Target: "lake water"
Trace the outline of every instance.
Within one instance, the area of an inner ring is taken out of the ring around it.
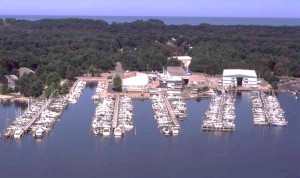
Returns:
[[[123,139],[97,137],[90,133],[90,125],[95,108],[95,105],[91,99],[94,89],[87,86],[77,104],[68,106],[50,134],[40,142],[36,142],[31,136],[25,136],[21,141],[0,139],[0,177],[19,177],[23,176],[33,178],[37,177],[50,178],[70,177],[74,178],[89,177],[123,177],[127,178],[138,177],[148,178],[159,177],[223,177],[238,178],[269,177],[276,178],[289,177],[293,178],[300,177],[300,140],[299,136],[300,128],[300,99],[296,100],[292,95],[283,93],[278,95],[279,100],[286,113],[286,117],[289,122],[287,128],[273,127],[257,127],[253,125],[249,92],[238,95],[236,101],[236,129],[233,133],[203,132],[200,128],[202,118],[208,107],[210,100],[205,99],[200,101],[192,100],[187,100],[188,112],[188,119],[181,122],[181,133],[175,137],[167,137],[159,133],[154,119],[150,100],[134,100],[134,123],[136,127],[136,135],[134,131],[126,134]],[[0,105],[0,127],[2,131],[5,126],[6,118],[13,117],[15,110],[15,105],[7,106]]]
[[[280,26],[300,26],[300,18],[267,18],[233,17],[174,17],[152,16],[37,16],[39,15],[34,16],[18,15],[0,15],[0,19],[3,18],[13,18],[33,21],[43,19],[53,19],[70,18],[74,18],[93,19],[98,20],[100,19],[106,21],[111,24],[111,23],[116,22],[118,23],[131,22],[138,20],[142,20],[155,19],[162,20],[165,24],[170,25],[183,25],[181,24],[198,25],[204,23],[215,25],[257,25]]]

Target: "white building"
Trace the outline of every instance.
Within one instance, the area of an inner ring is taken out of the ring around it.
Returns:
[[[175,58],[182,62],[184,65],[185,69],[189,69],[188,68],[191,62],[192,58],[189,56],[174,56],[170,58]]]
[[[122,78],[122,90],[125,91],[142,91],[146,89],[149,82],[149,79],[147,74],[139,72],[127,72],[126,74],[125,72]]]
[[[238,86],[246,86],[244,87],[251,86],[257,86],[257,76],[255,71],[253,70],[234,69],[224,69],[223,72],[223,76],[222,80],[223,86],[233,86],[231,87]]]
[[[177,89],[182,89],[184,84],[187,84],[190,76],[189,76],[183,68],[179,66],[168,66],[167,69],[166,73],[167,75],[167,84],[168,88]]]

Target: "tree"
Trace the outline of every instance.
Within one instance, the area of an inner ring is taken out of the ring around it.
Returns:
[[[182,64],[182,62],[176,58],[170,58],[167,62],[167,66],[181,66]]]
[[[122,80],[119,75],[116,75],[113,79],[113,89],[118,92],[121,92],[122,90]]]

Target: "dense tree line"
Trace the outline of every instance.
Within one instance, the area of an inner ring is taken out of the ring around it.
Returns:
[[[47,85],[54,89],[60,79],[66,78],[72,80],[76,76],[86,73],[96,73],[113,69],[116,61],[121,61],[123,68],[127,70],[154,70],[161,71],[164,65],[179,65],[175,60],[168,62],[167,58],[176,55],[191,55],[193,59],[189,69],[195,72],[204,72],[210,74],[220,74],[224,68],[240,68],[255,69],[263,77],[269,81],[275,86],[278,80],[275,76],[281,75],[300,76],[300,27],[244,26],[223,26],[203,24],[194,26],[190,25],[166,25],[159,20],[137,21],[130,23],[116,23],[110,24],[100,20],[76,19],[46,19],[33,21],[6,19],[6,27],[0,19],[0,79],[3,80],[3,75],[17,73],[18,67],[27,67],[37,72],[33,75],[21,77],[17,89],[26,95],[39,95]],[[26,82],[31,82],[32,86],[27,86]]]

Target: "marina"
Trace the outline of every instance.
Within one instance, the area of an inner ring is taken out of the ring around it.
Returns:
[[[210,102],[209,108],[205,114],[205,118],[203,120],[202,127],[201,125],[202,130],[207,131],[231,131],[235,130],[235,122],[234,124],[235,118],[235,100],[231,94],[227,94],[225,93],[219,96],[217,95],[212,96],[211,103]]]
[[[288,122],[286,120],[284,114],[284,112],[280,106],[280,105],[276,97],[272,95],[267,95],[262,92],[256,91],[252,92],[251,91],[251,95],[252,107],[254,124],[257,125],[278,126],[286,126]]]
[[[155,114],[154,117],[157,123],[159,129],[161,133],[162,133],[165,135],[178,135],[180,130],[180,126],[178,122],[177,118],[173,111],[172,107],[169,101],[166,96],[162,94],[157,94],[159,95],[153,95],[151,98],[152,103],[152,107],[153,109]]]
[[[63,175],[57,177],[95,177],[104,176],[117,177],[122,175],[126,177],[139,176],[154,177],[153,170],[173,163],[168,173],[161,173],[165,176],[184,177],[189,170],[192,177],[196,177],[200,174],[209,177],[215,176],[220,177],[224,176],[224,172],[229,177],[237,177],[241,175],[235,172],[235,167],[240,167],[247,177],[257,176],[256,172],[248,169],[250,165],[258,171],[260,175],[278,178],[283,177],[287,174],[276,170],[280,168],[290,170],[296,174],[299,173],[297,163],[299,162],[297,149],[300,145],[295,140],[299,131],[300,120],[295,116],[299,115],[299,100],[295,100],[293,94],[279,93],[277,97],[285,113],[285,117],[289,122],[288,127],[254,127],[252,117],[250,93],[246,93],[236,96],[236,128],[234,132],[202,132],[199,128],[200,116],[204,115],[210,103],[210,99],[194,100],[186,100],[188,119],[180,123],[180,134],[175,137],[165,137],[157,131],[157,124],[153,117],[153,113],[150,100],[132,100],[133,105],[134,125],[137,129],[137,134],[128,131],[123,139],[116,139],[112,136],[108,137],[91,136],[90,130],[91,122],[96,106],[91,98],[95,90],[87,86],[77,104],[66,107],[59,121],[46,139],[38,142],[33,141],[32,137],[23,137],[22,140],[15,141],[0,139],[1,145],[1,158],[4,167],[0,168],[4,177],[17,177],[25,174],[32,177],[42,176],[47,178],[58,176],[52,172],[47,176],[43,173],[47,170],[59,171],[63,165],[67,164],[71,167],[65,167]],[[5,126],[6,110],[10,119],[13,115],[18,105],[1,105],[0,127]],[[36,171],[29,171],[22,169],[14,171],[24,164],[24,159],[28,168]],[[49,160],[41,165],[40,160]],[[124,162],[129,166],[124,171]],[[140,159],[141,153],[145,155],[144,159]],[[214,164],[205,164],[213,160]],[[204,167],[195,166],[203,163]],[[215,169],[223,170],[216,173]],[[281,159],[280,163],[273,161]],[[294,156],[280,156],[285,154]],[[130,159],[140,161],[126,161]],[[111,165],[115,166],[113,171]],[[261,168],[261,164],[266,165]],[[266,152],[262,150],[271,150]]]
[[[125,95],[117,95],[113,98],[114,97],[107,97],[102,99],[98,104],[96,108],[94,116],[91,125],[92,131],[95,135],[110,136],[112,133],[115,137],[119,137],[124,136],[125,132],[128,131],[132,130],[134,128],[133,123],[133,117],[132,110],[133,112],[132,99]]]
[[[54,98],[52,93],[48,99],[33,100],[35,101],[33,102],[28,101],[28,106],[26,110],[22,113],[18,114],[13,122],[3,131],[3,135],[7,138],[21,139],[21,137],[28,133],[31,134],[34,138],[39,139],[43,138],[44,134],[50,132],[55,123],[59,118],[67,104],[70,103],[75,104],[82,93],[83,89],[85,88],[86,82],[82,81],[76,81],[71,88],[69,93],[65,96],[55,97]]]

